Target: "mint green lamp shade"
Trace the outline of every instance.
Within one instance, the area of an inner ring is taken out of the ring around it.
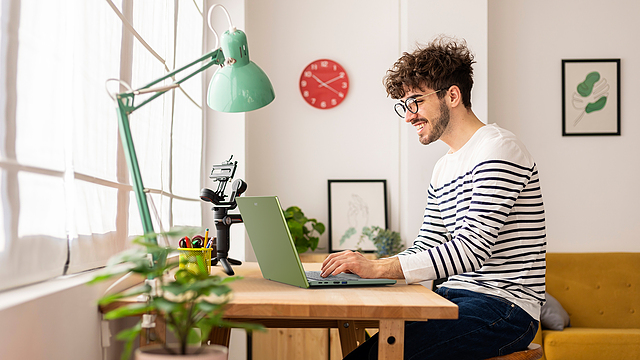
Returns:
[[[221,49],[226,59],[225,65],[217,70],[210,81],[207,98],[207,102],[210,108],[223,112],[243,112],[255,110],[264,107],[274,100],[275,94],[270,81],[265,73],[253,62],[249,60],[249,56],[246,36],[244,32],[236,29],[232,32],[226,31],[221,37]]]

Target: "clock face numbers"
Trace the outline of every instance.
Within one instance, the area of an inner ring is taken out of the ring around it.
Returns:
[[[334,61],[326,59],[321,59],[310,63],[303,71],[300,77],[299,86],[302,97],[308,104],[319,109],[330,109],[340,104],[345,98],[349,89],[349,82],[347,74],[341,65]]]

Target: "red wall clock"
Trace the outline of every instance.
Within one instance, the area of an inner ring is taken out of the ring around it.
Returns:
[[[300,91],[305,101],[312,106],[321,109],[328,109],[338,106],[345,98],[349,89],[349,82],[347,74],[343,67],[335,61],[327,59],[321,59],[312,62],[304,69],[300,77],[299,85]]]

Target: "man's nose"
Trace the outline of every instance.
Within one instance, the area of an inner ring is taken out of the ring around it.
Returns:
[[[405,122],[408,123],[412,123],[413,119],[417,116],[417,113],[413,113],[409,111],[406,111],[405,116]]]

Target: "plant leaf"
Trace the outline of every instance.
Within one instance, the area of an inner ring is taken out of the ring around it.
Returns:
[[[302,225],[298,222],[294,220],[289,220],[287,224],[288,224],[289,229],[293,237],[299,237],[303,235],[303,229]]]
[[[200,334],[198,334],[195,330],[195,328],[191,328],[188,333],[187,340],[187,344],[201,344],[202,340]]]
[[[134,303],[136,304],[131,304],[123,306],[108,312],[104,315],[105,319],[110,320],[131,316],[140,315],[150,311],[154,310],[153,307],[149,306],[145,303]]]
[[[182,310],[182,305],[180,304],[161,297],[154,297],[151,301],[151,306],[155,307],[158,310],[165,313],[174,313]]]
[[[325,231],[325,225],[322,223],[319,222],[313,225],[314,230],[316,230],[321,236]],[[355,229],[354,228],[350,228],[354,230],[354,234],[355,233]]]
[[[220,309],[225,304],[218,304],[212,303],[202,300],[203,301],[198,301],[195,305],[197,310],[198,310],[206,314],[212,313],[215,311]]]
[[[151,290],[151,286],[144,284],[140,285],[132,288],[125,291],[113,294],[108,295],[98,300],[98,305],[106,305],[123,298],[142,294],[147,293]]]
[[[140,333],[142,328],[141,326],[141,322],[140,320],[137,324],[130,328],[120,331],[115,337],[119,340],[126,340],[135,339]]]
[[[125,344],[121,356],[121,360],[128,360],[132,352],[133,343],[134,341],[140,333],[142,328],[141,326],[141,322],[138,322],[136,325],[130,328],[123,330],[116,335],[116,338],[120,340],[125,340]]]
[[[319,242],[319,238],[317,237],[309,237],[309,246],[313,252],[317,247]]]
[[[96,276],[87,283],[92,285],[114,277],[118,277],[130,272],[134,265],[128,264],[124,264],[126,265],[108,267],[103,270]]]

